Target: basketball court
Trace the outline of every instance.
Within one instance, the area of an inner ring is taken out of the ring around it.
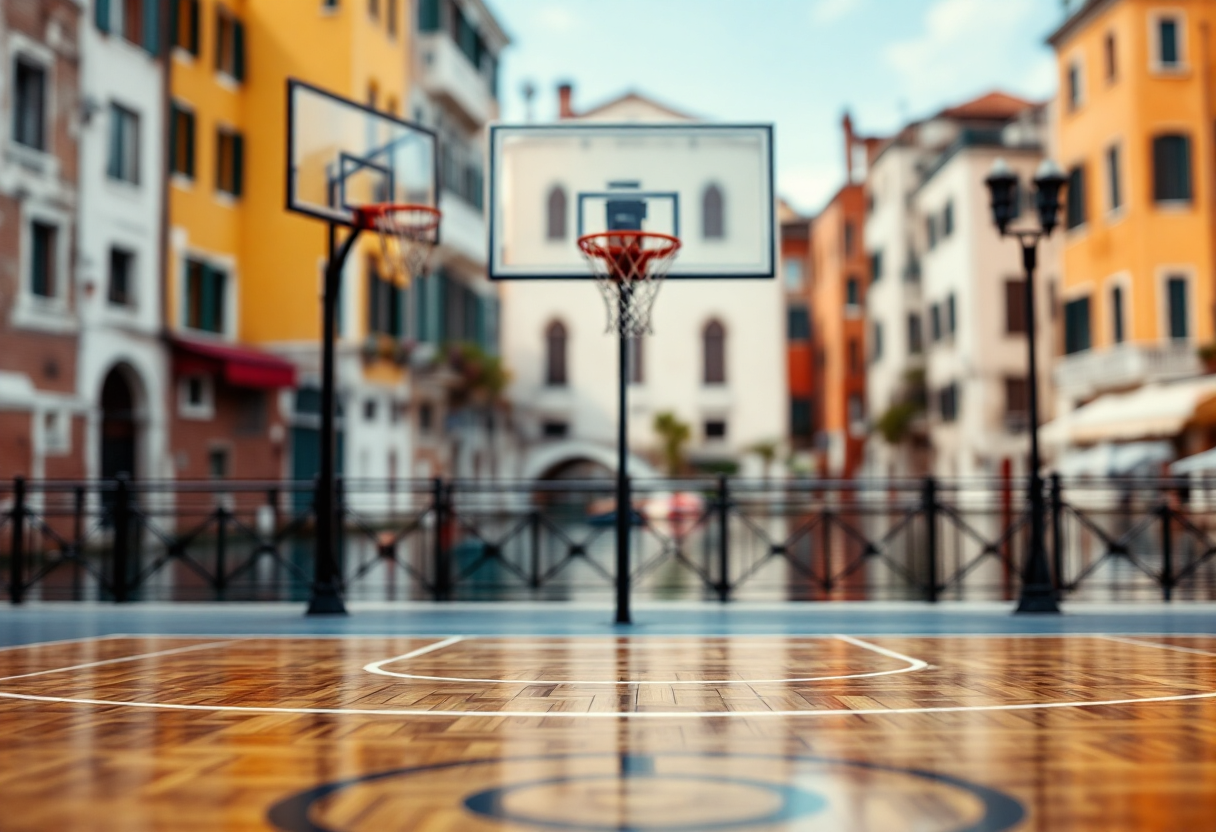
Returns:
[[[613,627],[602,608],[419,606],[408,612],[370,607],[347,619],[301,619],[292,608],[44,606],[0,612],[8,644],[0,653],[0,718],[6,749],[0,760],[5,829],[540,830],[972,830],[1199,830],[1216,818],[1216,642],[1213,608],[1091,610],[1053,620],[1015,618],[997,606],[923,607],[642,607],[632,628]]]

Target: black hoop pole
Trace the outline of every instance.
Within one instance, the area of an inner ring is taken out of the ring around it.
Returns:
[[[631,624],[630,595],[630,529],[632,522],[632,509],[628,476],[628,412],[627,408],[628,388],[628,348],[627,313],[633,286],[627,281],[621,281],[618,299],[618,452],[616,502],[616,541],[617,545],[616,606],[615,624]]]
[[[337,241],[337,225],[331,222],[328,229],[328,256],[323,295],[323,336],[319,483],[316,496],[316,537],[313,582],[307,615],[347,615],[341,592],[341,580],[336,554],[336,533],[334,497],[335,485],[335,366],[336,309],[341,287],[342,268],[361,230],[359,226],[354,226],[339,248]]]

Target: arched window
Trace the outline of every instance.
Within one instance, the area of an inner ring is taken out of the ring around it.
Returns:
[[[725,237],[724,220],[724,199],[721,189],[715,184],[711,184],[704,191],[702,201],[702,234],[704,239],[721,239]]]
[[[567,236],[567,198],[565,190],[559,185],[555,185],[550,191],[547,200],[547,240],[565,240]]]
[[[546,347],[546,386],[566,386],[568,382],[567,363],[567,329],[560,321],[555,321],[548,326],[545,333]]]
[[[720,384],[725,384],[726,380],[725,363],[725,330],[722,324],[716,320],[711,320],[704,328],[702,333],[703,347],[703,381],[705,385]]]

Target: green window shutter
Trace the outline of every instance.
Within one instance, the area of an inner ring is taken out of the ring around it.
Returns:
[[[1171,339],[1186,339],[1188,335],[1188,318],[1187,287],[1185,278],[1170,278],[1168,282],[1168,301],[1170,330],[1169,335]]]
[[[199,328],[206,331],[215,331],[215,319],[217,311],[214,301],[215,297],[215,271],[208,265],[204,265],[201,270],[201,288],[200,292],[201,308],[199,312]]]
[[[244,163],[243,158],[244,152],[243,135],[235,132],[232,136],[232,151],[233,157],[232,164],[233,168],[232,175],[232,194],[238,197],[242,195],[243,191],[243,173]]]
[[[200,34],[201,24],[200,5],[199,0],[190,0],[190,8],[189,51],[197,57],[200,53]]]
[[[117,179],[121,178],[122,168],[122,154],[123,140],[122,119],[116,106],[112,103],[109,108],[110,129],[109,134],[109,143],[107,167],[107,174],[109,178]]]
[[[169,131],[167,161],[170,174],[177,172],[178,165],[177,152],[179,133],[179,119],[181,115],[181,111],[175,104],[171,104],[169,115]]]
[[[110,32],[110,22],[111,18],[110,9],[110,0],[95,0],[95,18],[96,24],[99,30],[106,33]]]
[[[151,55],[158,55],[160,47],[160,9],[162,0],[143,0],[143,46]]]
[[[234,77],[239,81],[244,81],[246,73],[245,46],[245,32],[243,24],[239,21],[233,21]]]
[[[187,132],[186,141],[186,153],[185,166],[187,175],[194,179],[195,173],[195,159],[196,125],[194,113],[187,112],[184,119]]]

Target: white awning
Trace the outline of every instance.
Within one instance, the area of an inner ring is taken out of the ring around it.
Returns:
[[[1179,460],[1169,466],[1170,473],[1178,475],[1216,471],[1216,448],[1214,448]]]
[[[1149,384],[1130,392],[1107,394],[1042,428],[1052,440],[1077,445],[1176,437],[1196,418],[1201,408],[1210,402],[1216,402],[1216,377],[1206,376],[1177,382]]]
[[[1121,444],[1103,443],[1090,447],[1071,450],[1063,453],[1054,469],[1064,476],[1100,476],[1123,475],[1135,473],[1159,473],[1158,465],[1172,459],[1174,455],[1172,443],[1165,440],[1154,440]]]

